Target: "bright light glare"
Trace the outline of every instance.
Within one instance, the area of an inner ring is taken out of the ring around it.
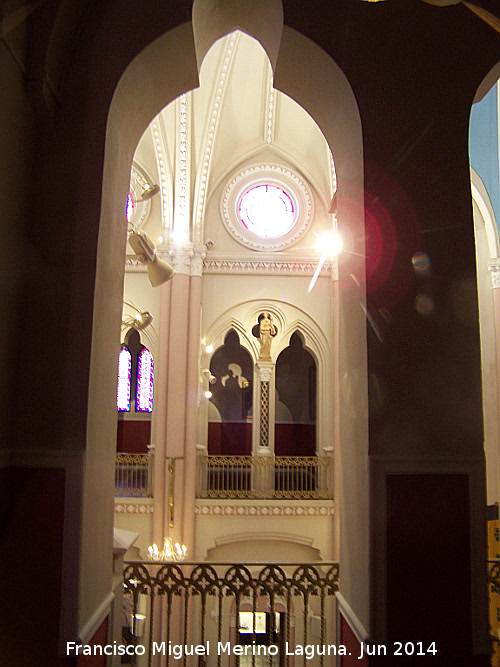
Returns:
[[[309,285],[308,292],[311,292],[317,280],[325,261],[329,257],[336,257],[342,251],[342,239],[336,231],[323,233],[318,240],[318,246],[321,252],[321,256],[318,265]]]
[[[212,392],[208,391],[205,391],[205,394],[204,394],[207,399],[210,399],[212,396]]]
[[[207,345],[205,348],[206,353],[210,354],[211,353],[213,352],[213,346],[211,345]]]
[[[293,226],[295,219],[294,205],[290,196],[280,187],[270,184],[262,184],[250,188],[241,198],[239,206],[240,219],[244,226],[252,233],[262,238],[276,238],[288,233]]]
[[[328,257],[333,257],[337,256],[341,251],[343,246],[342,239],[337,232],[332,231],[324,233],[319,237],[318,245],[321,252],[323,256]]]

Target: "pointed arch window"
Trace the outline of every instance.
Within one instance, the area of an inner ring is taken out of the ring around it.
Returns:
[[[136,411],[143,412],[152,412],[153,406],[154,370],[154,363],[153,358],[149,350],[145,347],[143,347],[137,358],[137,371],[136,394]]]
[[[121,350],[119,354],[118,365],[117,401],[117,411],[126,412],[130,411],[131,381],[132,356],[129,350],[126,346],[122,346]]]

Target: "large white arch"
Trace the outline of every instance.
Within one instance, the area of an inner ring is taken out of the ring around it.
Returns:
[[[494,212],[485,187],[479,175],[471,167],[471,186],[476,246],[477,279],[481,349],[484,435],[484,444],[486,460],[487,498],[488,505],[500,500],[500,450],[498,446],[498,435],[500,428],[498,416],[499,386],[500,372],[497,358],[500,347],[500,333],[497,309],[498,295],[498,280],[500,263],[498,233]]]
[[[366,337],[363,304],[365,296],[362,144],[360,120],[355,98],[344,74],[328,55],[308,39],[285,25],[281,34],[282,11],[280,2],[273,2],[271,13],[267,3],[265,11],[257,12],[253,3],[239,2],[237,12],[229,2],[216,14],[220,21],[213,26],[208,3],[196,1],[192,10],[196,29],[186,23],[157,39],[139,54],[129,65],[116,88],[108,117],[95,291],[88,415],[88,437],[102,442],[103,428],[113,443],[115,419],[113,402],[115,366],[121,311],[126,234],[122,211],[127,192],[133,153],[140,137],[154,116],[175,98],[198,85],[198,69],[204,56],[216,39],[239,27],[261,43],[275,69],[274,86],[297,101],[318,124],[329,144],[337,169],[337,212],[340,230],[345,230],[347,261],[341,263],[338,283],[333,283],[335,303],[343,303],[334,318],[342,324],[336,335],[335,357],[339,368],[331,410],[341,414],[336,430],[341,445],[336,455],[340,525],[340,558],[342,562],[342,594],[363,626],[369,629],[369,570],[368,435],[366,407]],[[358,377],[360,390],[353,398],[359,402],[360,410],[345,409],[340,400],[339,377]],[[89,586],[89,581],[82,580],[81,587]],[[90,554],[83,553],[82,558],[90,560]],[[266,22],[256,19],[264,14]]]

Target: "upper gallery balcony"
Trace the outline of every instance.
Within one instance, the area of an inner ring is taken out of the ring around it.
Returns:
[[[333,471],[332,458],[328,456],[251,456],[237,455],[231,456],[199,454],[197,458],[196,497],[200,499],[321,499],[325,500],[333,498]],[[154,454],[134,454],[118,453],[116,457],[115,495],[121,497],[151,497],[153,493],[153,476]]]

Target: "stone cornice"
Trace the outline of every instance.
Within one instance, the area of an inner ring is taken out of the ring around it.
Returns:
[[[309,259],[300,260],[289,258],[280,258],[238,259],[231,257],[215,257],[207,258],[204,251],[186,248],[179,250],[173,250],[164,249],[158,250],[158,255],[173,266],[177,273],[200,276],[204,274],[232,274],[283,275],[312,277],[317,267],[317,260]],[[338,280],[338,267],[337,260],[325,263],[320,273],[321,278],[330,276],[332,280]],[[135,259],[126,259],[126,270],[132,272],[146,272],[146,265]]]
[[[237,259],[228,257],[213,257],[204,259],[203,264],[204,273],[254,274],[271,275],[283,275],[312,276],[316,270],[318,260],[282,258]],[[331,276],[334,280],[338,279],[338,266],[336,260],[325,264],[320,272],[320,276]]]

